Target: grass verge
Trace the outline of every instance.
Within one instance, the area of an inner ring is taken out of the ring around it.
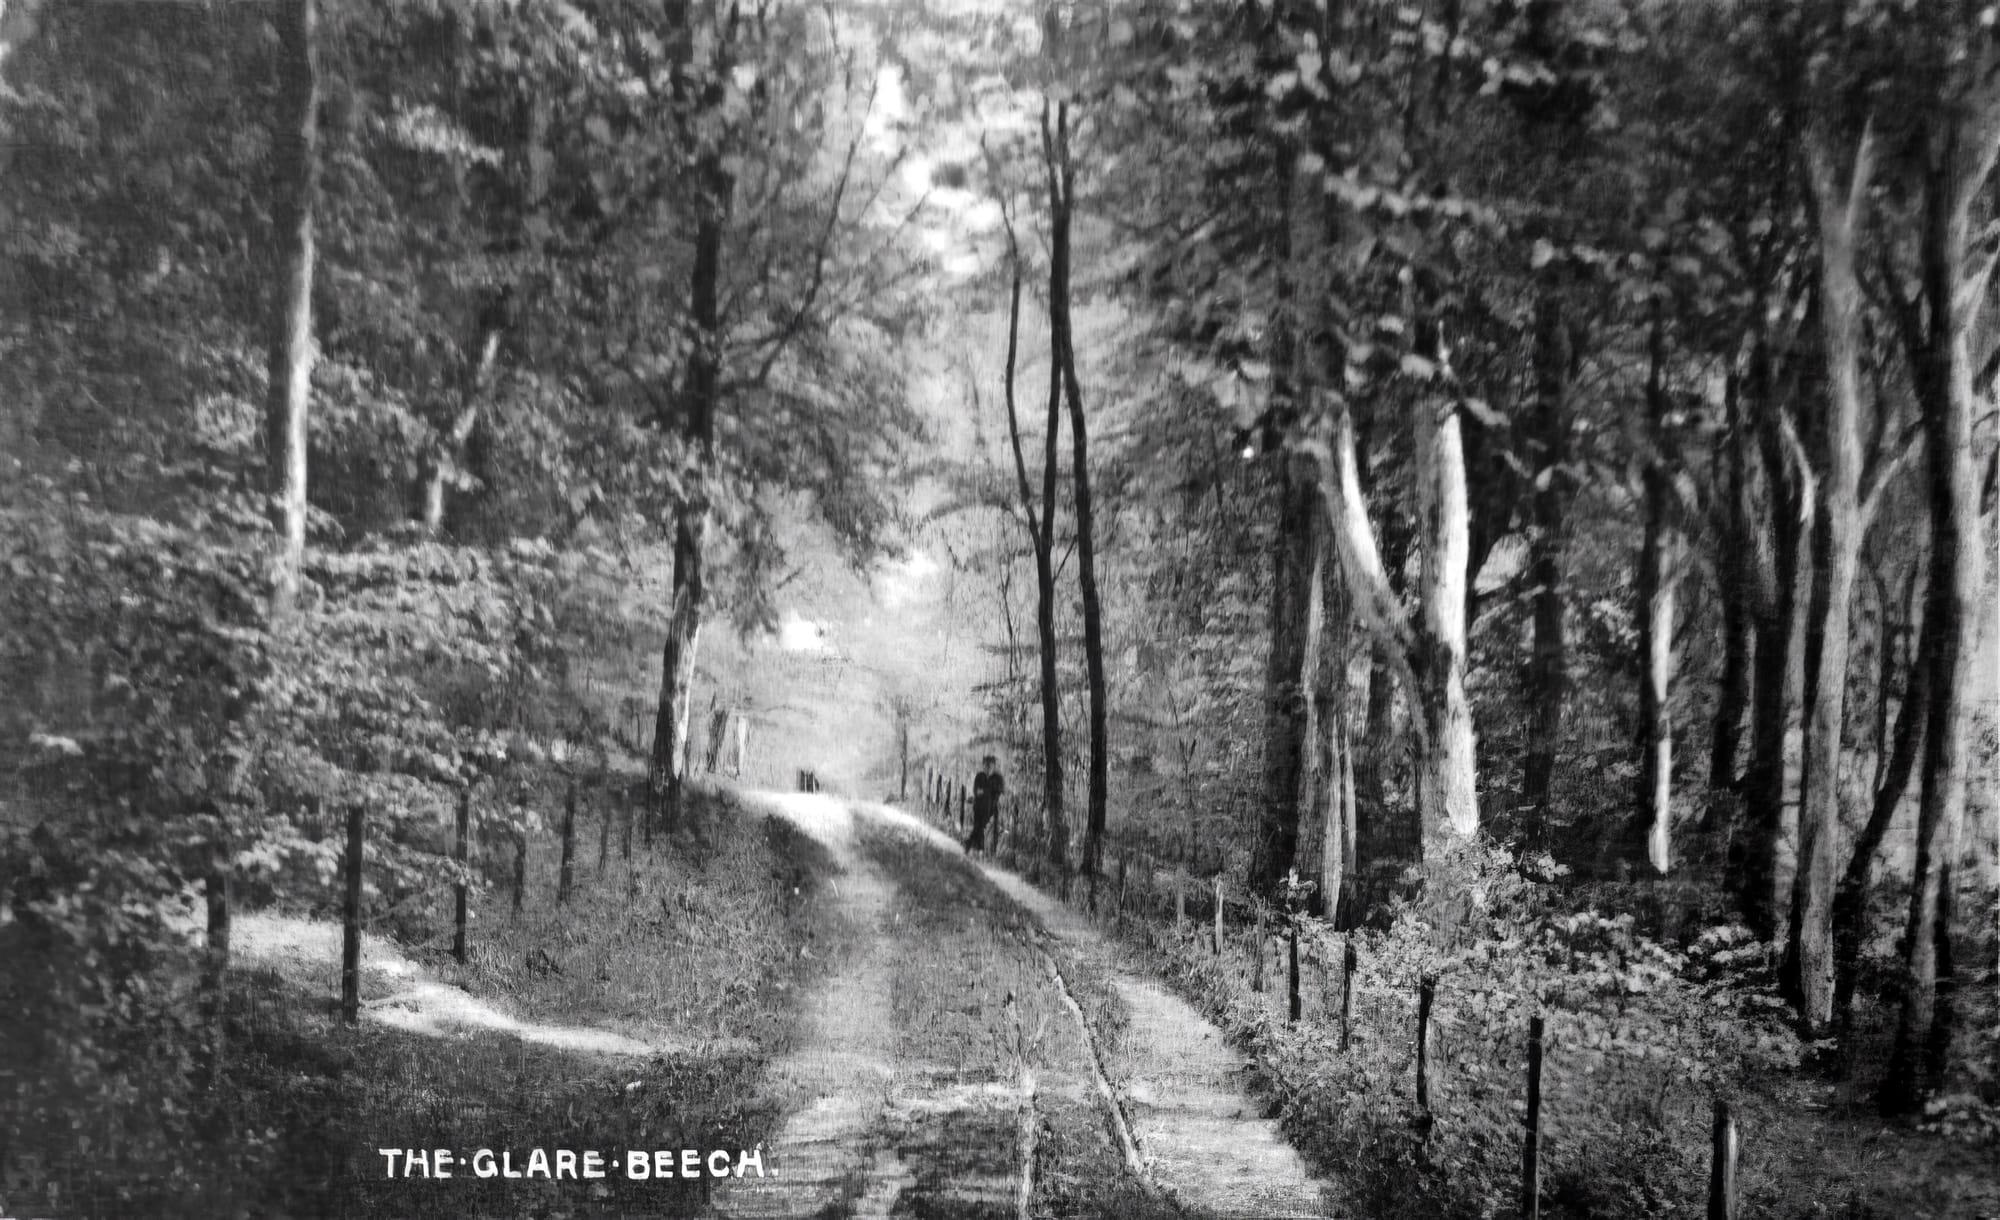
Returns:
[[[524,1031],[453,1027],[419,1033],[368,1015],[354,1028],[336,1020],[326,961],[279,961],[239,973],[231,996],[229,1068],[207,1141],[183,1183],[158,1183],[147,1206],[131,1211],[103,1199],[84,1211],[98,1215],[402,1217],[699,1215],[707,1192],[702,1180],[626,1180],[622,1161],[626,1150],[749,1150],[767,1138],[776,1105],[758,1093],[764,1065],[794,1037],[800,993],[840,956],[849,933],[821,896],[831,868],[822,849],[778,820],[753,816],[722,794],[706,793],[677,833],[622,861],[615,841],[601,870],[593,852],[577,863],[569,902],[556,906],[557,851],[549,835],[532,839],[521,912],[505,884],[476,894],[469,961],[458,965],[434,935],[407,953],[404,969],[364,971],[363,1005],[378,1013],[410,988],[409,967],[520,1023]],[[609,1172],[595,1182],[477,1177],[464,1162],[481,1148],[511,1153],[521,1169],[533,1148],[600,1151]],[[379,1148],[451,1149],[459,1161],[451,1181],[389,1176]],[[566,1048],[561,1028],[610,1031],[655,1049],[644,1057]],[[553,1046],[537,1039],[555,1027]]]

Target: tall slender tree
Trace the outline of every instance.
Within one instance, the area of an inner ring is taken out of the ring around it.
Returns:
[[[277,608],[288,611],[299,596],[306,541],[308,423],[314,355],[312,298],[316,261],[315,211],[320,179],[318,21],[318,0],[286,0],[275,11],[279,54],[279,104],[273,115],[273,189],[267,401],[265,411],[265,457],[272,516],[278,537],[273,573]]]
[[[1069,102],[1057,101],[1052,109],[1045,100],[1041,117],[1041,135],[1051,228],[1049,307],[1052,355],[1067,404],[1072,445],[1072,481],[1079,588],[1083,623],[1088,727],[1088,800],[1081,868],[1089,877],[1099,875],[1108,801],[1109,752],[1102,608],[1096,565],[1096,544],[1087,424],[1077,368],[1071,303],[1075,185]]]

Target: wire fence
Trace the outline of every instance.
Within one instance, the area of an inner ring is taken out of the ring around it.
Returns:
[[[1281,1101],[1308,1123],[1340,1106],[1346,1126],[1356,1128],[1355,1106],[1376,1107],[1381,1124],[1395,1128],[1397,1148],[1376,1150],[1385,1159],[1443,1166],[1475,1159],[1489,1194],[1499,1176],[1511,1178],[1516,1214],[1536,1218],[1551,1198],[1583,1189],[1607,1155],[1642,1159],[1640,1178],[1673,1180],[1670,1192],[1720,1218],[1741,1215],[1739,1113],[1686,1054],[1703,1032],[1691,1028],[1679,1042],[1658,1042],[1654,1015],[1634,1010],[1623,1020],[1593,995],[1529,994],[1478,971],[1439,972],[1428,958],[1379,935],[1338,932],[1325,920],[1277,908],[1216,873],[1198,877],[1180,861],[1143,850],[1110,848],[1097,875],[1081,876],[1049,865],[1044,816],[1013,797],[997,811],[986,848],[993,857],[1048,888],[1109,934],[1135,943],[1248,1047]],[[968,780],[931,769],[920,794],[921,809],[940,826],[966,840],[975,821]]]

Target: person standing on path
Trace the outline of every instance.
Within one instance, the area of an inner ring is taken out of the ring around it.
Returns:
[[[981,767],[973,782],[973,825],[966,844],[967,851],[986,851],[986,829],[998,816],[1000,798],[1004,791],[1004,782],[998,770],[995,755],[983,757]],[[998,834],[996,827],[995,838],[997,843]]]

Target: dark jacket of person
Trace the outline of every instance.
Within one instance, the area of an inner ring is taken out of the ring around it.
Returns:
[[[1004,782],[998,771],[981,771],[975,777],[973,784],[973,800],[975,813],[987,817],[997,814],[1000,798],[1004,791]]]

